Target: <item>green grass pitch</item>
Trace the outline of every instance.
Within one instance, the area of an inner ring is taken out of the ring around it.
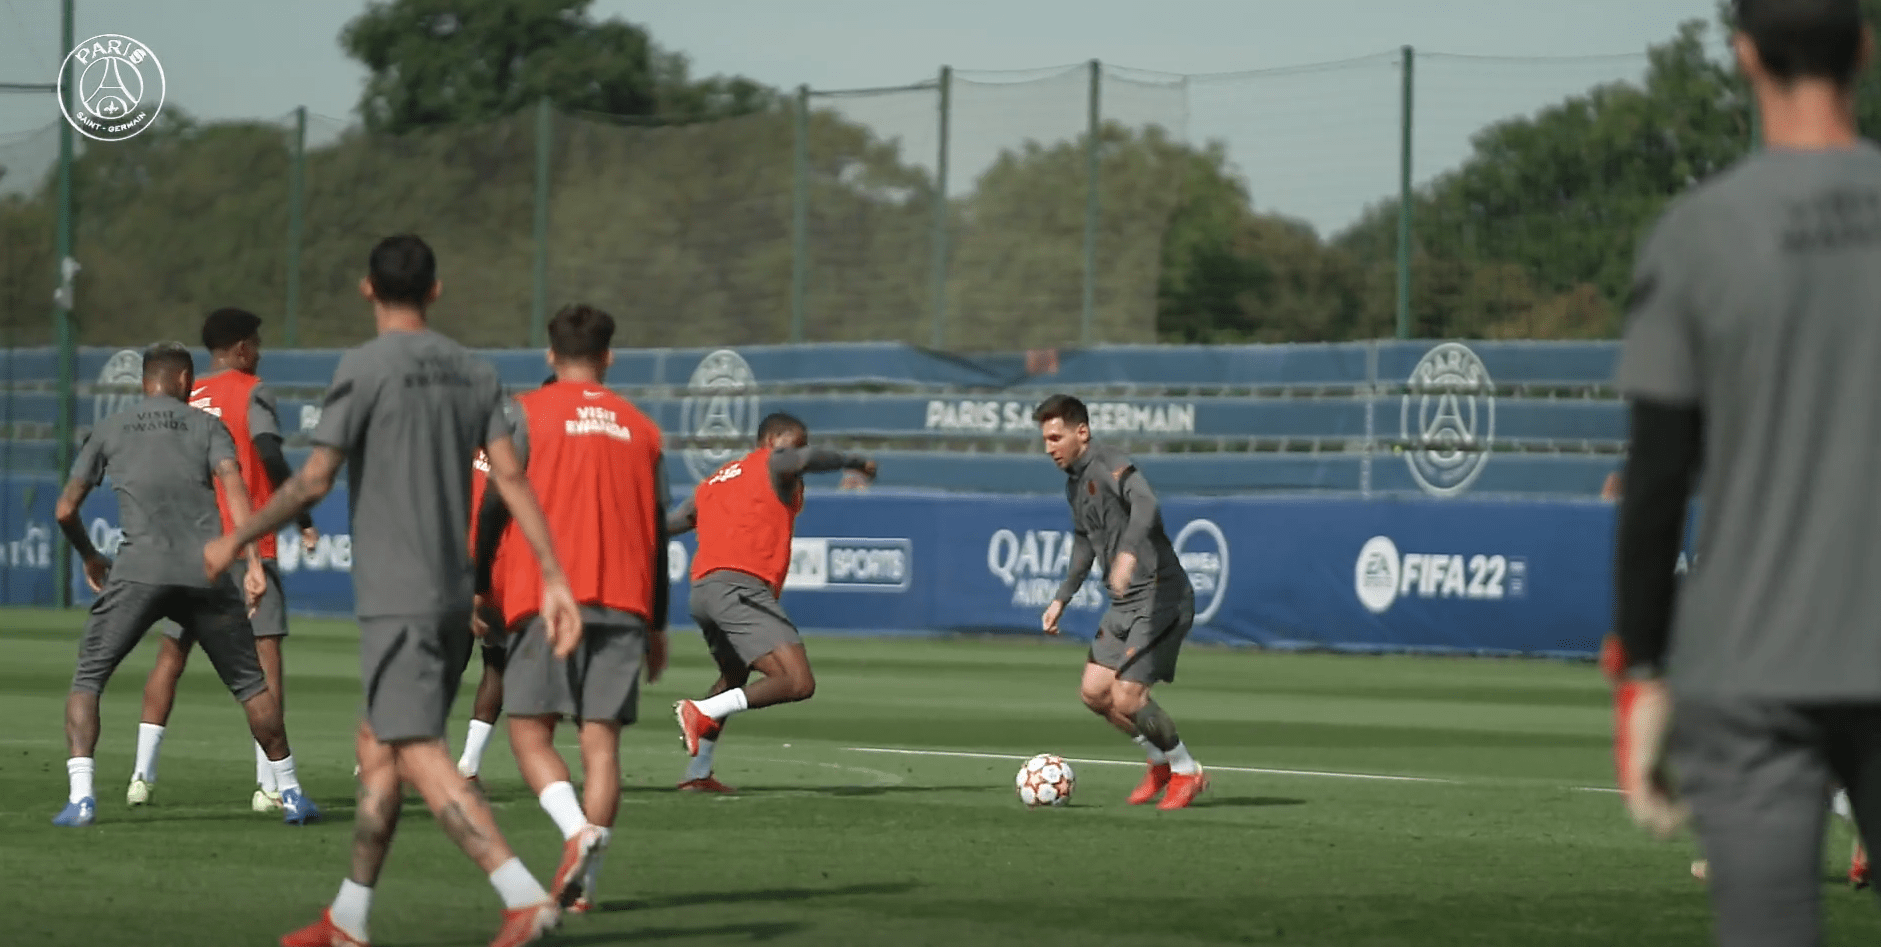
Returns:
[[[1610,785],[1607,696],[1594,668],[1546,662],[1276,654],[1192,647],[1160,698],[1213,778],[1212,790],[1191,810],[1167,814],[1122,803],[1140,773],[1133,747],[1076,703],[1081,649],[1064,641],[811,639],[820,690],[812,702],[737,716],[720,747],[719,776],[744,792],[733,799],[673,793],[685,761],[668,705],[703,690],[712,675],[696,633],[677,631],[668,677],[642,692],[642,722],[624,738],[625,800],[593,914],[569,918],[551,944],[832,945],[1405,945],[1704,944],[1709,938],[1704,888],[1687,873],[1693,843],[1655,844],[1629,826]],[[358,679],[352,626],[299,619],[289,643],[289,727],[303,782],[329,818],[302,829],[248,811],[253,753],[239,712],[198,653],[168,731],[154,805],[125,808],[142,683],[156,648],[146,639],[107,690],[98,765],[99,824],[77,831],[49,825],[65,794],[61,716],[83,614],[9,611],[0,618],[0,940],[21,947],[265,945],[317,916],[347,870]],[[376,901],[371,934],[380,947],[483,945],[495,931],[500,904],[485,880],[411,799]],[[559,856],[560,837],[524,787],[500,735],[485,758],[485,779],[507,837],[545,883]],[[1875,942],[1881,930],[1872,896],[1840,885],[1850,833],[1832,828],[1822,889],[1833,943]],[[1080,763],[1072,806],[1028,812],[1012,791],[1019,759],[1040,752],[1129,764]],[[453,753],[460,747],[478,666],[474,659],[453,723]],[[1349,778],[1331,774],[1409,776],[1428,781]]]

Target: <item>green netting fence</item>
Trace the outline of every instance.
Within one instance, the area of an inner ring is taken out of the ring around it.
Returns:
[[[929,81],[879,90],[799,91],[768,112],[690,125],[534,108],[499,120],[398,136],[368,134],[352,122],[298,110],[270,121],[196,123],[174,102],[159,127],[122,143],[79,141],[74,165],[75,315],[78,344],[133,344],[166,337],[189,339],[206,308],[241,304],[267,316],[275,344],[340,347],[372,332],[357,290],[367,248],[379,235],[414,230],[439,250],[445,291],[438,318],[456,337],[479,347],[541,344],[545,316],[577,299],[613,312],[628,346],[677,346],[872,339],[966,351],[1211,337],[1170,325],[1198,288],[1181,284],[1214,263],[1168,264],[1211,228],[1226,228],[1234,265],[1259,269],[1232,303],[1252,321],[1237,337],[1265,341],[1385,336],[1555,337],[1610,329],[1638,228],[1664,196],[1632,197],[1640,142],[1596,142],[1541,157],[1549,172],[1531,181],[1456,169],[1503,121],[1573,97],[1638,95],[1647,56],[1505,61],[1404,51],[1336,63],[1221,75],[1171,75],[1089,63],[1012,74],[941,70]],[[0,138],[0,344],[8,347],[53,343],[58,112],[47,94],[44,127]],[[1239,183],[1254,214],[1234,222],[1213,167]],[[1527,147],[1507,134],[1494,147]]]

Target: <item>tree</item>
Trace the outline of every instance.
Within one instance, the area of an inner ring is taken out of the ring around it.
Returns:
[[[344,28],[341,46],[371,71],[357,110],[370,130],[397,134],[427,127],[502,118],[546,97],[564,111],[693,120],[744,114],[771,106],[775,92],[749,79],[718,77],[694,83],[685,56],[658,48],[643,28],[616,20],[596,22],[587,15],[591,0],[377,0]]]

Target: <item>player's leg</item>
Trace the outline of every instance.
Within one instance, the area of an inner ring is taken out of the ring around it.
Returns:
[[[485,872],[505,903],[504,926],[495,943],[522,943],[553,927],[560,916],[548,894],[507,844],[483,795],[460,774],[444,740],[449,714],[472,648],[468,613],[407,619],[370,619],[361,623],[362,680],[367,684],[367,721],[376,738],[392,747],[401,781],[416,788],[448,837]]]
[[[700,738],[697,743],[697,752],[689,758],[684,777],[676,788],[682,791],[728,794],[736,791],[717,779],[714,772],[716,746],[722,739],[727,720],[720,720],[715,736]],[[727,642],[721,639],[720,643],[712,646],[713,657],[721,663],[720,676],[702,698],[701,702],[731,690],[744,687],[750,677],[750,668],[742,664]]]
[[[547,890],[565,908],[575,899],[573,893],[565,896],[570,878],[584,874],[590,854],[600,843],[599,834],[592,830],[566,762],[554,745],[554,729],[564,716],[574,717],[579,711],[575,688],[586,666],[585,658],[599,629],[585,626],[582,643],[566,661],[555,657],[542,620],[536,616],[517,632],[502,683],[508,712],[511,747],[524,780],[564,837],[564,854]]]
[[[127,794],[127,804],[137,806],[148,803],[157,781],[161,744],[174,703],[177,687],[193,643],[181,629],[172,623],[163,623],[157,659],[145,685],[134,768]]]
[[[257,655],[268,687],[280,708],[284,721],[285,707],[284,642],[288,632],[284,593],[276,563],[264,560],[263,566],[267,585],[250,621],[255,639]],[[263,813],[282,809],[281,790],[274,767],[261,744],[254,743],[257,788],[251,799],[251,809]]]
[[[100,730],[99,713],[100,695],[112,675],[162,613],[166,587],[108,580],[89,612],[65,712],[65,732],[68,745],[68,801],[53,821],[56,825],[74,827],[90,825],[95,820],[94,755]]]
[[[1831,769],[1821,750],[1823,731],[1812,718],[1792,707],[1750,702],[1715,703],[1681,700],[1674,711],[1671,764],[1692,807],[1694,825],[1706,856],[1708,889],[1715,917],[1716,942],[1723,947],[1814,947],[1821,942],[1819,878]]]
[[[458,771],[469,780],[479,780],[482,757],[493,734],[495,724],[503,708],[507,643],[500,616],[492,614],[485,618],[490,630],[480,642],[482,673],[473,701],[473,711],[463,751],[458,760]]]
[[[358,784],[350,869],[335,899],[314,924],[283,937],[283,947],[324,947],[365,945],[369,939],[368,925],[372,896],[397,828],[402,806],[402,789],[392,748],[376,740],[368,724],[362,720],[356,732],[356,755],[359,765]]]
[[[713,718],[700,708],[706,705],[722,703],[735,693],[737,702],[744,699],[742,691],[751,667],[730,640],[731,628],[736,626],[740,586],[709,575],[703,580],[693,584],[688,608],[720,671],[719,680],[709,696],[699,701],[683,700],[673,706],[690,760],[685,778],[678,786],[681,790],[723,792],[731,791],[713,777],[713,755],[724,725],[724,717]]]
[[[1167,790],[1158,808],[1169,810],[1187,807],[1207,786],[1207,774],[1195,760],[1178,733],[1175,722],[1152,696],[1151,689],[1159,682],[1173,682],[1180,649],[1193,622],[1192,594],[1185,592],[1166,607],[1152,607],[1147,614],[1132,622],[1125,640],[1125,658],[1117,667],[1117,680],[1113,686],[1112,705],[1117,712],[1129,714],[1143,740],[1165,757],[1170,769]]]
[[[200,645],[225,685],[244,709],[254,741],[261,746],[279,790],[284,823],[300,826],[321,818],[318,808],[306,798],[299,783],[279,701],[262,670],[254,633],[246,608],[233,581],[226,576],[215,588],[191,590],[181,598],[187,605],[173,615]]]
[[[754,583],[708,581],[695,586],[695,615],[703,612],[745,666],[754,667],[765,676],[757,685],[736,687],[702,701],[682,701],[674,707],[690,753],[696,754],[699,739],[715,739],[723,720],[745,710],[806,699],[814,694],[815,682],[798,631],[768,589]]]
[[[1876,828],[1881,825],[1881,706],[1853,706],[1839,713],[1839,719],[1831,720],[1830,761],[1843,788],[1837,795],[1835,811],[1850,822],[1856,832],[1849,876],[1850,883],[1858,888],[1868,887],[1870,881],[1867,851],[1881,834]]]
[[[620,622],[598,622],[588,626],[576,660],[571,661],[571,676],[576,687],[584,779],[584,806],[594,843],[582,854],[579,870],[571,869],[556,894],[564,907],[584,914],[592,904],[596,883],[617,816],[621,787],[619,753],[620,730],[636,721],[641,667],[646,650],[645,624],[635,616],[620,615]]]

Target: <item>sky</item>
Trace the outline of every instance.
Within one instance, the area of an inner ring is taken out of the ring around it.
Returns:
[[[1424,182],[1468,156],[1470,135],[1496,120],[1525,115],[1600,83],[1641,78],[1647,46],[1669,38],[1683,20],[1715,18],[1715,0],[953,0],[944,4],[906,0],[594,0],[590,15],[638,22],[664,47],[687,53],[697,75],[741,74],[780,88],[874,89],[932,82],[943,64],[953,67],[949,189],[962,194],[1001,149],[1071,137],[1086,126],[1089,59],[1106,64],[1099,102],[1105,117],[1135,125],[1155,124],[1194,143],[1222,140],[1260,210],[1300,217],[1328,235],[1397,189],[1401,87],[1398,48],[1414,46],[1413,178]],[[338,32],[367,5],[359,0],[76,0],[76,37],[121,33],[147,44],[162,61],[169,102],[205,119],[284,119],[303,104],[327,130],[351,120],[366,72],[338,47]],[[816,101],[901,142],[905,162],[933,168],[938,147],[938,96],[931,89],[869,96],[820,96]],[[0,0],[0,82],[50,82],[59,64],[59,0]],[[45,164],[56,152],[57,105],[49,94],[0,95],[0,164],[19,169]]]

